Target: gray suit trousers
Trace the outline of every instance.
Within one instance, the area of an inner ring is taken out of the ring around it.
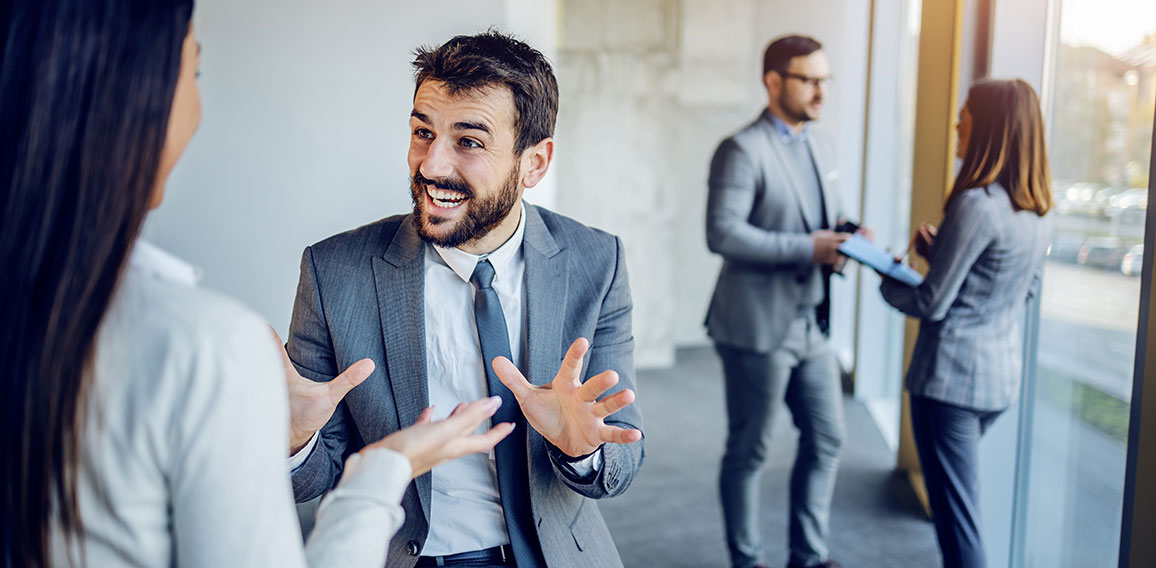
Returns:
[[[791,562],[805,567],[827,560],[828,518],[844,430],[841,388],[837,362],[833,352],[812,316],[799,316],[792,321],[782,344],[769,354],[716,343],[724,368],[728,417],[728,435],[719,481],[728,545],[733,567],[746,568],[764,563],[764,554],[759,531],[758,511],[761,470],[766,458],[775,414],[780,400],[784,400],[799,431],[799,443],[790,483],[789,544]]]

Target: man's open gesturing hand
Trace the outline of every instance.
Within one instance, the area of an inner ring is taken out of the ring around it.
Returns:
[[[297,453],[307,444],[314,434],[324,426],[333,414],[337,406],[348,392],[363,382],[374,371],[375,363],[369,359],[359,360],[329,382],[317,382],[301,376],[289,358],[279,336],[273,331],[283,361],[290,403],[290,455]]]
[[[609,370],[599,374],[582,383],[581,376],[583,358],[589,348],[589,341],[580,337],[568,349],[559,371],[551,383],[543,386],[535,386],[528,382],[512,362],[503,356],[493,360],[493,367],[499,378],[514,394],[529,424],[562,452],[572,457],[577,457],[592,453],[604,443],[624,444],[641,440],[641,431],[606,425],[603,419],[634,402],[635,394],[631,389],[625,389],[599,401],[598,397],[617,384],[619,377],[615,371]]]

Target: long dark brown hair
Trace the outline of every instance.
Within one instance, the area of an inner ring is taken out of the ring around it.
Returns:
[[[1033,88],[1022,80],[988,80],[977,81],[969,90],[966,106],[972,117],[972,126],[961,168],[947,202],[964,191],[998,182],[1006,189],[1016,210],[1029,210],[1043,216],[1051,209],[1053,200],[1042,115],[1039,100]]]
[[[76,497],[76,465],[96,333],[112,297],[123,265],[139,232],[155,186],[185,38],[192,13],[192,0],[15,0],[0,3],[0,358],[5,372],[0,393],[0,438],[5,456],[0,462],[0,565],[38,568],[67,561],[50,555],[54,522],[70,538],[81,525]]]

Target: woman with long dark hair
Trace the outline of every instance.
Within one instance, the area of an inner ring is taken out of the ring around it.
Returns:
[[[37,568],[52,565],[296,566],[305,564],[382,566],[390,537],[402,521],[399,500],[411,478],[463,453],[487,450],[511,430],[500,424],[482,436],[473,434],[498,406],[492,398],[463,405],[447,420],[430,424],[428,410],[415,426],[400,431],[349,457],[342,482],[322,503],[313,535],[303,548],[296,522],[286,461],[289,432],[287,386],[301,379],[285,369],[268,328],[257,316],[228,299],[194,288],[191,267],[137,238],[147,212],[162,202],[165,180],[200,123],[200,103],[196,83],[199,49],[191,24],[192,0],[19,0],[0,4],[0,355],[5,373],[0,394],[0,436],[6,456],[0,463],[0,566]],[[360,362],[341,383],[352,389],[373,367]]]
[[[928,261],[930,267],[924,282],[916,289],[885,278],[881,289],[886,302],[921,322],[907,377],[914,434],[945,568],[985,566],[979,519],[977,485],[977,444],[985,430],[1019,395],[1022,372],[1022,340],[1026,298],[1037,292],[1050,235],[1050,222],[1045,216],[1053,202],[1040,105],[1034,90],[1022,80],[983,80],[972,86],[960,112],[958,154],[963,163],[948,198],[940,228],[923,223],[912,236],[911,249]]]

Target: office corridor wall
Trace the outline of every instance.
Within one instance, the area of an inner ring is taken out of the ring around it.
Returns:
[[[636,362],[643,368],[672,365],[675,346],[705,343],[706,337],[701,326],[720,260],[706,249],[704,228],[707,164],[720,139],[752,121],[767,103],[761,80],[762,52],[771,39],[791,32],[813,35],[825,44],[836,79],[820,125],[837,141],[844,202],[853,212],[858,211],[866,88],[868,4],[854,0],[821,0],[805,3],[782,0],[574,0],[562,2],[557,66],[561,92],[558,132],[557,203],[560,211],[624,237],[635,303]],[[854,281],[837,282],[835,310],[836,342],[844,358],[850,357],[853,333]]]

